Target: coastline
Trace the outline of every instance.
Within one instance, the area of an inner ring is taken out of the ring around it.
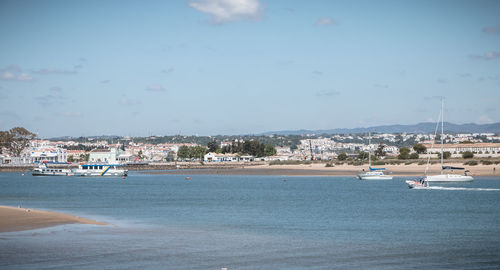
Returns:
[[[191,175],[201,175],[205,174],[210,175],[272,175],[295,176],[354,176],[363,170],[369,170],[367,165],[361,166],[349,165],[345,164],[331,167],[327,167],[322,163],[312,163],[314,164],[283,165],[261,165],[233,167],[227,167],[221,166],[217,168],[211,167],[205,168],[169,170],[147,171],[139,172],[145,174],[168,174]],[[409,165],[401,164],[399,165],[392,165],[376,166],[386,168],[388,173],[394,176],[422,176],[426,168],[426,165],[410,164]],[[471,176],[500,176],[496,169],[500,169],[500,165],[478,165],[474,166],[465,166]],[[439,174],[441,168],[440,164],[433,164],[429,166],[428,174]],[[451,163],[446,166],[465,167],[460,163]],[[464,170],[458,170],[453,172],[459,174],[463,174]]]
[[[68,224],[76,224],[109,225],[106,223],[100,222],[75,216],[67,214],[55,212],[14,207],[6,206],[0,206],[0,233],[20,231],[37,229],[61,225]]]

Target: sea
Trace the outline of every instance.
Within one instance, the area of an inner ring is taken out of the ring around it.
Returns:
[[[400,177],[384,181],[359,181],[352,177],[337,177],[148,174],[133,172],[126,178],[39,177],[18,173],[0,173],[0,205],[57,211],[109,223],[105,226],[82,224],[65,225],[26,231],[0,233],[0,269],[247,269],[500,269],[500,177],[476,177],[473,183],[433,184],[433,189],[410,190],[405,183],[406,178]]]

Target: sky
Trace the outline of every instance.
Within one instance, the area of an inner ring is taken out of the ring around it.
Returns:
[[[41,137],[110,135],[131,136],[170,135],[238,135],[283,130],[349,128],[396,124],[412,124],[437,120],[440,109],[440,97],[445,99],[445,121],[459,124],[500,122],[500,1],[423,1],[381,1],[203,0],[154,1],[11,1],[1,0],[0,5],[0,131],[21,125]]]

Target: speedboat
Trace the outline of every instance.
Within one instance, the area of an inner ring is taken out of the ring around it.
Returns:
[[[423,178],[411,180],[407,180],[405,181],[410,189],[414,189],[425,188],[429,186],[424,176]]]

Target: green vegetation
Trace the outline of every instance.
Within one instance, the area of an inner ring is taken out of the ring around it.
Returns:
[[[348,156],[347,155],[345,152],[343,152],[339,154],[337,158],[339,161],[343,161],[347,159]]]
[[[443,159],[449,159],[451,156],[452,155],[451,152],[447,151],[443,152]],[[437,153],[439,159],[440,157],[441,159],[441,153]]]
[[[406,147],[403,147],[399,149],[400,154],[398,155],[398,159],[403,159],[401,160],[409,159],[410,157],[410,151],[411,151],[410,149]]]
[[[377,151],[376,149],[374,153],[376,155],[374,156],[381,157],[386,155],[386,153],[384,150],[385,146],[383,143],[379,143],[379,145],[377,149]]]
[[[363,160],[368,159],[369,155],[368,157],[368,152],[360,152],[357,157],[359,160]]]
[[[469,159],[474,157],[474,154],[473,153],[469,151],[466,151],[462,153],[462,157],[465,159]]]
[[[409,155],[409,159],[418,159],[419,158],[419,154],[417,153],[413,153]]]
[[[16,127],[6,131],[0,131],[0,153],[4,147],[14,156],[20,156],[21,152],[29,145],[30,140],[35,139],[36,135],[22,127]]]
[[[478,162],[475,160],[469,160],[471,161],[467,161],[463,163],[464,165],[473,166],[478,165]]]
[[[416,152],[417,154],[421,154],[426,153],[427,149],[425,145],[418,143],[413,146],[413,148]]]

